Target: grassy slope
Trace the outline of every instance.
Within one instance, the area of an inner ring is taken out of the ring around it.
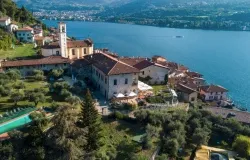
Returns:
[[[11,50],[7,50],[7,51],[0,50],[0,59],[12,58],[21,57],[25,57],[32,56],[36,55],[36,52],[34,48],[33,49],[33,44],[25,44],[24,46],[18,45],[19,46],[15,46],[15,48]]]
[[[103,130],[104,132],[104,144],[105,144],[101,149],[102,154],[107,154],[108,152],[112,152],[116,151],[118,155],[117,156],[118,159],[126,159],[127,154],[134,154],[134,148],[138,148],[135,150],[137,150],[136,154],[139,155],[145,155],[146,157],[150,157],[154,151],[156,147],[156,145],[153,146],[152,149],[148,150],[141,150],[140,147],[142,145],[133,141],[132,140],[134,136],[140,135],[144,133],[143,129],[137,124],[133,124],[122,121],[118,121],[104,120]]]
[[[0,114],[7,111],[15,108],[18,107],[34,106],[34,104],[33,102],[25,101],[19,101],[17,105],[19,106],[14,106],[14,104],[11,100],[9,96],[5,97],[0,97]],[[38,81],[32,82],[24,81],[25,85],[25,90],[32,90],[38,88],[50,89],[48,87],[48,83],[43,81]],[[49,94],[47,95],[46,96],[46,101],[44,103],[40,103],[39,102],[38,107],[45,106],[50,106],[50,105],[53,100],[56,101],[54,98],[56,96]],[[60,104],[66,104],[66,102],[57,102]],[[13,85],[13,83],[8,84],[11,85]]]

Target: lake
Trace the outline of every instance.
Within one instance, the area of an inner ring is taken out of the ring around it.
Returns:
[[[160,55],[165,57],[170,61],[174,61],[188,66],[191,70],[199,72],[203,74],[207,82],[221,85],[230,90],[229,95],[237,104],[246,107],[250,110],[250,87],[250,61],[250,32],[218,31],[195,30],[183,29],[161,28],[157,27],[122,24],[91,22],[68,21],[67,23],[67,30],[68,36],[73,36],[78,39],[82,39],[90,37],[94,42],[96,48],[108,48],[112,51],[124,56],[138,56],[151,57],[154,55]],[[52,21],[46,20],[43,22],[49,26],[57,26],[57,21]],[[176,36],[184,36],[184,38],[173,38]]]

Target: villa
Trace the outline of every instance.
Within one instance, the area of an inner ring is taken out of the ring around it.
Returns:
[[[95,85],[97,89],[105,98],[109,99],[114,98],[132,98],[137,96],[138,92],[138,81],[140,70],[113,57],[103,52],[99,52],[91,55],[85,56],[84,59],[80,59],[75,61],[74,66],[80,67],[75,70],[78,71],[83,70],[88,70],[89,66],[91,68],[91,72],[89,73],[84,73],[85,75],[89,75],[88,79],[89,77],[94,83],[94,87]],[[79,64],[75,64],[76,62]],[[79,71],[78,74],[80,74]]]
[[[67,35],[66,28],[66,24],[62,22],[58,23],[58,25],[59,30],[58,31],[59,38],[59,41],[53,42],[49,44],[42,47],[42,55],[45,56],[51,56],[55,55],[65,57],[63,58],[76,59],[82,58],[85,56],[93,54],[93,49],[94,45],[92,40],[90,39],[82,40],[78,40],[72,41],[74,40],[68,40]]]
[[[200,94],[203,100],[206,101],[213,101],[226,100],[227,98],[226,93],[229,91],[223,87],[218,85],[213,85],[213,84],[211,85],[201,86],[200,89]]]

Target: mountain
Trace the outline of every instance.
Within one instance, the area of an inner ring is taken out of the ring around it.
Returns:
[[[6,15],[10,17],[17,22],[23,23],[26,24],[37,22],[37,21],[33,16],[26,8],[22,7],[19,8],[12,0],[0,0],[0,13],[3,15],[0,15],[0,16],[4,16]]]

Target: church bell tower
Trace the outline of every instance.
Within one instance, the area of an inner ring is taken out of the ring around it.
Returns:
[[[66,24],[63,22],[59,22],[58,25],[59,34],[59,38],[60,52],[62,57],[67,58],[68,58],[67,47],[67,39],[66,28]]]

